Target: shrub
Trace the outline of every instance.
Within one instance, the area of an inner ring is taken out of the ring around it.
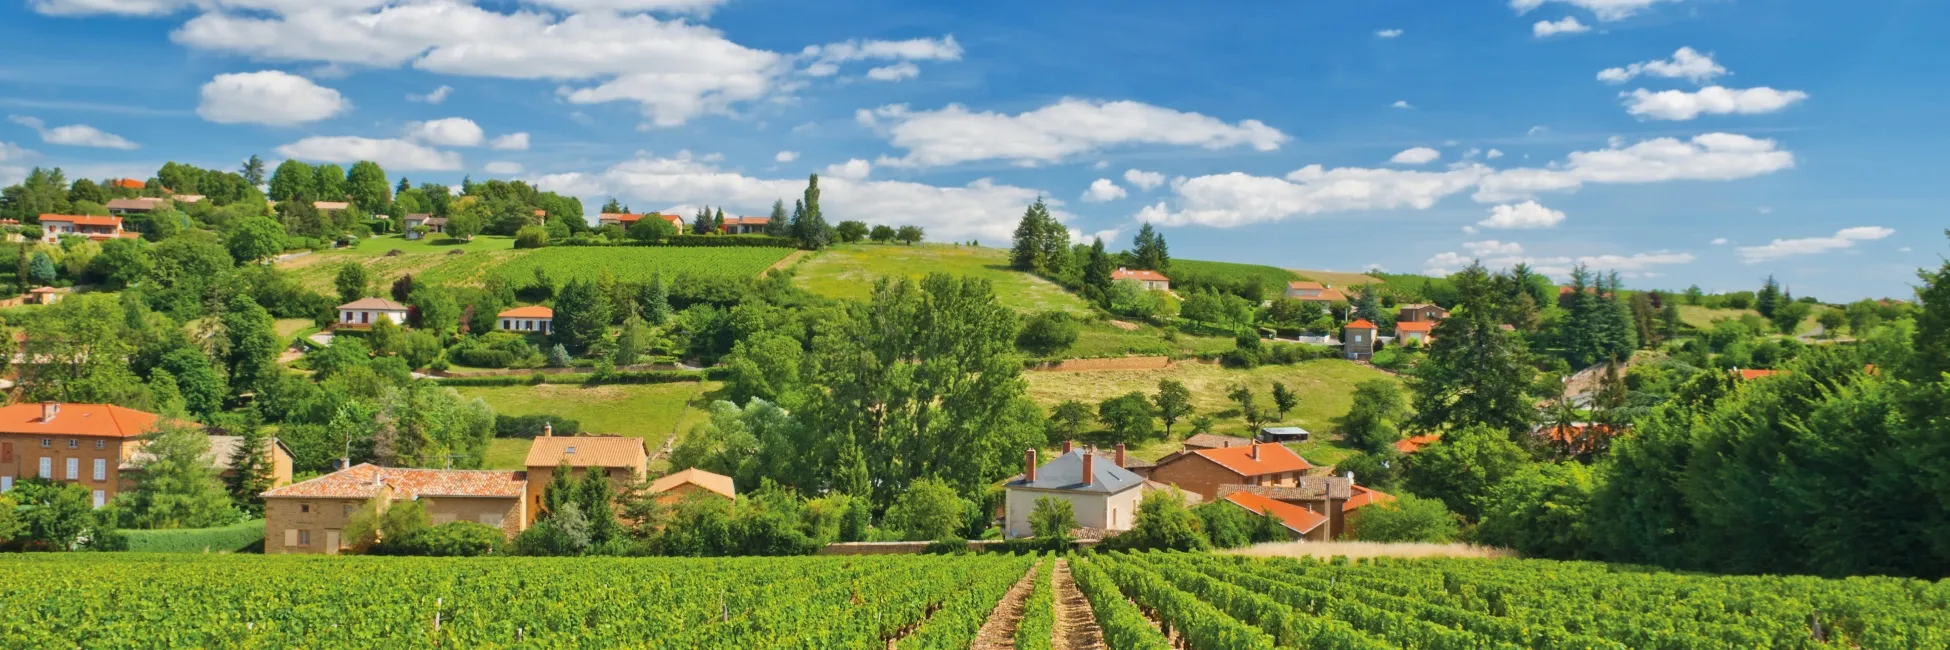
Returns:
[[[527,226],[518,230],[515,236],[514,248],[522,249],[544,248],[548,243],[548,237],[547,230],[541,226]]]
[[[465,521],[454,521],[417,530],[374,546],[370,551],[376,555],[403,555],[449,557],[473,557],[493,554],[506,542],[506,535],[502,529],[480,523]]]
[[[581,431],[579,423],[575,420],[552,415],[536,414],[519,416],[497,415],[494,424],[495,437],[504,438],[531,438],[541,435],[544,426],[552,427],[553,436],[577,436]]]
[[[1078,340],[1080,333],[1080,326],[1070,314],[1060,311],[1046,311],[1033,316],[1025,322],[1017,338],[1017,346],[1039,356],[1050,356],[1067,349]]]
[[[265,536],[265,522],[260,519],[222,527],[190,529],[142,530],[138,529],[121,531],[128,537],[128,550],[134,552],[179,553],[228,552],[243,552],[262,543]]]

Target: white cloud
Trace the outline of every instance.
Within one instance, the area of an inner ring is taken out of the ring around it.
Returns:
[[[911,62],[901,62],[892,65],[872,68],[867,73],[867,78],[879,81],[900,81],[917,77],[920,72],[918,66]]]
[[[1390,105],[1392,108],[1403,109],[1409,109],[1414,107],[1411,104],[1405,100],[1398,100]]]
[[[1711,240],[1709,244],[1717,246],[1727,244],[1729,241],[1726,237],[1719,237]]]
[[[1520,244],[1513,242],[1502,242],[1495,240],[1465,242],[1462,246],[1473,255],[1479,257],[1516,255],[1523,253],[1523,248]]]
[[[1417,165],[1425,164],[1439,159],[1441,155],[1437,150],[1426,147],[1415,147],[1399,152],[1390,158],[1390,162],[1398,164]]]
[[[1439,253],[1425,262],[1425,273],[1436,275],[1447,275],[1478,260],[1488,268],[1498,270],[1523,263],[1538,273],[1560,279],[1568,276],[1577,263],[1602,271],[1620,271],[1623,275],[1651,277],[1658,275],[1648,269],[1661,266],[1691,263],[1696,258],[1690,253],[1663,251],[1627,255],[1609,254],[1574,256],[1543,256],[1529,255],[1519,243],[1491,240],[1463,243],[1466,254],[1452,251]]]
[[[1496,159],[1501,157],[1505,154],[1498,149],[1492,148],[1486,152],[1485,157],[1487,159]]]
[[[1109,179],[1099,178],[1092,182],[1082,196],[1084,202],[1100,203],[1124,198],[1128,196],[1127,191]]]
[[[1776,142],[1734,134],[1708,133],[1686,140],[1659,138],[1625,146],[1621,142],[1603,150],[1572,152],[1566,161],[1545,166],[1495,170],[1476,162],[1437,172],[1349,167],[1329,169],[1314,164],[1278,178],[1229,173],[1173,180],[1174,200],[1158,202],[1141,210],[1138,218],[1163,225],[1199,225],[1229,227],[1331,212],[1401,209],[1427,209],[1443,198],[1474,188],[1473,200],[1486,203],[1522,202],[1543,191],[1575,191],[1585,184],[1635,184],[1682,180],[1733,180],[1767,174],[1794,166],[1793,153],[1779,149]]]
[[[1164,184],[1166,179],[1162,173],[1135,169],[1128,169],[1123,176],[1125,181],[1142,190],[1148,191]]]
[[[139,149],[139,145],[120,136],[86,125],[70,125],[48,128],[41,119],[27,116],[10,116],[9,120],[37,131],[45,143],[58,145],[129,150]]]
[[[513,175],[522,173],[524,169],[522,165],[514,162],[497,161],[486,164],[482,169],[487,173],[499,175]]]
[[[286,157],[308,161],[346,163],[370,160],[390,170],[409,171],[450,171],[462,169],[461,157],[457,153],[442,151],[411,141],[400,139],[379,139],[351,136],[313,136],[279,147],[275,151]]]
[[[862,124],[885,128],[893,145],[908,151],[899,159],[882,159],[881,164],[916,167],[939,166],[981,160],[1007,160],[1026,165],[1049,163],[1115,146],[1147,144],[1202,147],[1211,150],[1247,145],[1258,151],[1274,151],[1290,137],[1278,130],[1250,118],[1232,125],[1213,117],[1129,101],[1101,101],[1067,98],[1052,104],[1016,115],[987,112],[975,113],[956,103],[935,111],[912,112],[904,105],[892,105],[857,113]]]
[[[1096,241],[1104,241],[1108,245],[1119,237],[1121,230],[1117,228],[1101,230],[1094,233],[1086,234],[1075,228],[1067,228],[1071,244],[1090,244]]]
[[[870,176],[872,165],[867,160],[855,158],[843,163],[829,165],[821,171],[822,177],[832,177],[853,180],[864,180]]]
[[[729,0],[530,0],[536,4],[572,12],[606,12],[627,13],[649,11],[676,14],[686,14],[707,15],[715,8]]]
[[[1694,119],[1700,115],[1761,114],[1782,110],[1807,98],[1808,94],[1801,91],[1780,91],[1767,87],[1740,89],[1729,89],[1718,86],[1709,86],[1694,92],[1671,90],[1656,92],[1639,89],[1622,94],[1629,114],[1642,118],[1681,121]]]
[[[1572,16],[1567,16],[1557,21],[1540,21],[1533,24],[1533,35],[1537,38],[1545,38],[1558,35],[1583,33],[1590,31],[1590,27],[1583,24]]]
[[[1905,246],[1899,248],[1897,252],[1908,253],[1913,251],[1912,247]]]
[[[1609,83],[1620,84],[1642,75],[1654,77],[1684,79],[1696,84],[1704,84],[1730,72],[1714,61],[1711,54],[1703,54],[1690,47],[1680,47],[1670,60],[1656,60],[1634,63],[1624,67],[1608,68],[1597,73],[1597,79]]]
[[[497,150],[527,150],[530,145],[530,138],[528,132],[516,132],[497,137],[489,142],[490,148]]]
[[[410,101],[432,104],[439,104],[443,102],[450,96],[453,91],[453,87],[446,85],[442,85],[430,92],[425,94],[408,94],[406,98]]]
[[[836,177],[821,177],[822,207],[830,215],[845,214],[846,218],[893,225],[911,224],[924,227],[932,238],[951,241],[977,239],[987,242],[1007,242],[1015,226],[1014,218],[998,219],[997,215],[1020,214],[1024,206],[1047,193],[1040,190],[999,184],[984,178],[956,188],[901,181],[865,181]],[[527,179],[544,190],[597,199],[612,195],[632,205],[723,205],[728,213],[764,214],[776,199],[800,196],[805,186],[805,178],[762,179],[723,169],[682,153],[670,158],[641,158],[621,163],[603,172],[548,175]],[[1066,221],[1071,215],[1060,210],[1061,201],[1050,200],[1053,216]]]
[[[1390,29],[1384,29],[1376,31],[1375,34],[1378,38],[1387,39],[1392,39],[1400,36],[1405,32],[1401,29],[1392,28]]]
[[[1529,229],[1552,228],[1562,223],[1566,217],[1564,212],[1548,208],[1534,201],[1528,201],[1518,204],[1509,204],[1493,206],[1488,217],[1476,224],[1481,227],[1495,229]]]
[[[1676,2],[1681,0],[1511,0],[1509,4],[1521,14],[1537,8],[1546,2],[1557,2],[1589,10],[1601,21],[1614,21],[1626,18],[1660,1]]]
[[[8,186],[20,183],[28,173],[28,169],[17,164],[34,155],[34,152],[9,142],[0,141],[0,186]]]
[[[338,91],[321,86],[305,78],[280,71],[269,70],[249,73],[220,74],[201,87],[197,113],[208,121],[225,124],[254,123],[275,126],[294,126],[327,119],[350,109],[351,105]]]
[[[1540,125],[1530,127],[1526,132],[1526,136],[1534,136],[1539,135],[1548,131],[1548,127]]]
[[[799,157],[798,152],[786,150],[782,150],[775,154],[774,158],[775,162],[782,163],[791,163]]]
[[[1816,254],[1851,248],[1861,241],[1881,240],[1895,233],[1893,229],[1876,226],[1843,228],[1831,236],[1793,239],[1774,239],[1768,244],[1760,246],[1743,246],[1737,248],[1737,253],[1743,262],[1754,263],[1804,255]]]
[[[406,130],[409,139],[439,146],[459,146],[466,147],[479,146],[486,139],[483,130],[474,121],[463,118],[445,118],[423,122],[413,122],[408,124]]]

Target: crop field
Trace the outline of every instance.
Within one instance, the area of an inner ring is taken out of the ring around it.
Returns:
[[[1300,269],[1289,270],[1303,279],[1324,283],[1336,287],[1351,287],[1366,284],[1382,282],[1378,278],[1363,273]]]
[[[1268,297],[1277,296],[1284,292],[1289,282],[1299,279],[1293,272],[1270,266],[1222,262],[1175,259],[1171,261],[1169,274],[1175,282],[1195,279],[1200,282],[1236,286],[1246,279],[1258,280]]]
[[[1151,552],[1046,558],[994,555],[773,558],[437,558],[112,554],[50,554],[0,556],[0,570],[35,589],[0,590],[0,636],[10,648],[181,647],[222,648],[311,647],[842,648],[969,648],[978,635],[1013,630],[1013,647],[1044,647],[1047,634],[1061,647],[1211,650],[1453,648],[1732,648],[1950,648],[1950,584],[1888,578],[1705,576],[1605,564],[1503,559],[1380,559],[1358,562]]]
[[[678,274],[754,277],[791,253],[791,249],[771,247],[625,247],[553,247],[527,251],[499,265],[491,273],[520,285],[532,279],[536,268],[541,268],[558,283],[571,279],[595,280],[605,268],[620,282],[646,282],[658,271],[667,281]]]

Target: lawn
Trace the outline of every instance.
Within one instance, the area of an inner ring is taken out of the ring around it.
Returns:
[[[1233,338],[1178,334],[1175,341],[1166,341],[1162,331],[1149,325],[1141,325],[1135,330],[1126,330],[1105,322],[1085,322],[1080,331],[1078,341],[1058,356],[1069,358],[1102,358],[1126,356],[1179,356],[1191,354],[1225,352],[1235,345]]]
[[[595,280],[605,269],[620,282],[646,282],[659,271],[667,282],[680,273],[754,277],[792,253],[792,249],[772,247],[661,247],[618,246],[614,247],[553,247],[528,251],[500,265],[491,273],[517,284],[531,282],[536,268],[542,268],[557,284],[570,279]]]
[[[479,397],[494,408],[498,415],[556,415],[576,420],[584,433],[627,435],[644,438],[654,454],[667,437],[706,419],[702,404],[689,404],[693,399],[720,388],[717,382],[609,385],[549,384],[495,387],[456,387],[463,397]],[[526,439],[498,439],[493,442],[487,457],[488,468],[511,469],[520,467],[528,447]]]
[[[817,294],[840,299],[865,300],[869,298],[875,280],[882,277],[908,277],[918,279],[934,271],[986,279],[993,284],[996,295],[1003,304],[1024,313],[1053,310],[1082,314],[1089,312],[1088,304],[1046,279],[1010,269],[1007,250],[946,244],[899,245],[853,244],[837,246],[817,254],[798,265],[795,281],[800,287]]]
[[[1299,395],[1299,406],[1289,413],[1282,424],[1300,426],[1314,433],[1321,441],[1293,446],[1315,465],[1332,465],[1349,452],[1330,439],[1331,420],[1350,410],[1354,385],[1366,380],[1392,377],[1372,368],[1339,360],[1316,360],[1288,366],[1264,366],[1250,370],[1227,369],[1215,364],[1185,361],[1168,368],[1153,370],[1025,373],[1029,396],[1047,409],[1066,400],[1078,400],[1095,407],[1101,400],[1135,391],[1155,396],[1159,380],[1174,379],[1183,383],[1192,392],[1194,411],[1215,416],[1214,433],[1243,436],[1249,434],[1237,406],[1225,396],[1231,386],[1242,382],[1253,390],[1262,404],[1271,404],[1271,383],[1279,380]],[[1153,459],[1180,448],[1178,440],[1189,433],[1189,416],[1173,428],[1173,440],[1146,445],[1132,452],[1140,458]]]

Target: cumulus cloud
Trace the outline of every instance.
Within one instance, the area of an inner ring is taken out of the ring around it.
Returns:
[[[406,98],[410,101],[432,104],[439,104],[443,102],[450,96],[453,91],[453,87],[446,85],[442,85],[432,91],[424,94],[408,94]]]
[[[1501,157],[1505,154],[1498,149],[1492,148],[1487,151],[1485,155],[1485,159],[1496,159]]]
[[[871,68],[866,75],[869,79],[880,81],[898,81],[915,78],[919,75],[920,71],[918,66],[910,62],[900,62],[893,65]]]
[[[1730,72],[1714,61],[1711,54],[1703,54],[1690,47],[1680,47],[1669,60],[1656,60],[1633,63],[1623,67],[1608,68],[1597,73],[1597,80],[1615,84],[1622,83],[1641,76],[1682,79],[1697,84],[1703,84]]]
[[[1082,196],[1083,202],[1105,202],[1124,198],[1128,195],[1126,190],[1109,179],[1099,178],[1092,182]]]
[[[364,160],[373,161],[390,170],[413,171],[452,171],[462,169],[461,157],[457,153],[438,150],[422,144],[402,139],[379,139],[351,136],[313,136],[279,147],[275,150],[285,157],[308,161],[342,163],[352,163]]]
[[[1510,6],[1520,14],[1533,10],[1548,2],[1561,3],[1591,11],[1600,21],[1614,21],[1626,18],[1659,2],[1676,2],[1684,0],[1510,0]]]
[[[409,123],[406,129],[408,139],[438,146],[461,146],[466,147],[479,146],[486,139],[483,130],[474,121],[464,118],[446,118],[432,121]]]
[[[805,76],[824,77],[838,74],[845,63],[857,61],[895,61],[896,63],[872,68],[866,73],[867,78],[880,81],[898,81],[918,77],[921,68],[914,61],[957,61],[964,52],[951,34],[938,39],[920,38],[898,41],[876,40],[857,40],[831,44],[810,46],[801,51],[799,58],[809,62],[801,71]]]
[[[1392,108],[1403,109],[1408,109],[1413,108],[1411,104],[1405,100],[1398,100],[1390,105]]]
[[[1545,38],[1558,35],[1583,33],[1590,31],[1590,27],[1583,24],[1572,16],[1567,16],[1557,21],[1540,21],[1533,24],[1533,35],[1537,38]]]
[[[1710,244],[1717,246],[1727,244],[1729,240],[1724,237],[1718,237],[1720,238],[1715,238],[1710,241]]]
[[[774,158],[775,162],[782,163],[789,163],[797,159],[799,156],[798,152],[786,150],[782,150],[775,154]]]
[[[489,142],[490,148],[497,150],[527,150],[530,145],[529,133],[524,132],[516,132],[497,137]]]
[[[1125,181],[1142,190],[1148,191],[1164,184],[1166,179],[1162,173],[1135,169],[1129,169],[1122,175]]]
[[[1390,162],[1398,164],[1415,165],[1425,164],[1439,159],[1441,155],[1437,150],[1426,147],[1415,147],[1399,152],[1390,158]]]
[[[1005,160],[1025,165],[1050,163],[1116,146],[1141,145],[1196,146],[1214,150],[1246,145],[1258,151],[1274,151],[1290,137],[1254,119],[1231,124],[1220,119],[1131,101],[1101,101],[1067,98],[1053,104],[1015,115],[990,112],[974,112],[956,103],[936,111],[913,111],[904,105],[890,105],[856,114],[862,124],[885,129],[891,144],[908,152],[898,159],[882,159],[881,164],[910,167],[939,166],[981,160]]]
[[[1662,251],[1627,254],[1567,255],[1541,256],[1529,254],[1519,243],[1492,240],[1462,244],[1467,253],[1451,251],[1436,254],[1425,262],[1425,274],[1447,275],[1478,260],[1488,268],[1500,270],[1520,263],[1528,265],[1534,272],[1560,279],[1567,277],[1578,263],[1604,271],[1618,271],[1629,277],[1653,277],[1657,267],[1691,263],[1695,258],[1691,253]]]
[[[1808,94],[1801,91],[1781,91],[1766,87],[1742,89],[1729,89],[1718,86],[1709,86],[1693,92],[1670,90],[1656,92],[1640,89],[1621,94],[1629,114],[1643,118],[1678,121],[1691,120],[1701,115],[1760,114],[1776,112],[1806,99]]]
[[[1768,244],[1759,246],[1743,246],[1735,249],[1742,262],[1755,263],[1791,257],[1817,254],[1852,248],[1860,242],[1884,239],[1894,233],[1893,229],[1877,226],[1863,226],[1842,229],[1830,236],[1792,239],[1775,239]]]
[[[197,113],[208,121],[225,124],[254,123],[275,126],[293,126],[325,120],[350,109],[351,105],[338,91],[321,86],[306,78],[280,71],[269,70],[249,73],[220,74],[201,87]]]
[[[864,180],[870,176],[872,165],[868,161],[858,158],[849,160],[844,163],[829,165],[821,171],[822,177],[842,178],[852,180]]]
[[[1570,153],[1567,160],[1544,167],[1525,167],[1497,170],[1479,163],[1466,163],[1440,172],[1350,167],[1329,169],[1314,164],[1279,178],[1255,176],[1237,172],[1173,180],[1174,198],[1143,208],[1138,218],[1165,225],[1237,226],[1333,212],[1429,208],[1442,199],[1475,188],[1472,199],[1485,203],[1510,203],[1532,199],[1537,193],[1574,191],[1586,184],[1635,184],[1684,180],[1732,180],[1762,175],[1793,167],[1795,157],[1772,141],[1725,133],[1708,133],[1686,140],[1659,138],[1626,145],[1617,142],[1605,149]]]
[[[620,13],[649,11],[676,14],[687,14],[704,15],[729,0],[531,0],[536,4],[567,11],[578,12],[610,11]]]
[[[1548,208],[1535,201],[1527,201],[1519,204],[1509,204],[1493,206],[1490,210],[1489,216],[1476,224],[1481,227],[1495,229],[1535,229],[1556,227],[1567,218],[1564,212]]]
[[[524,169],[522,165],[514,162],[497,161],[486,164],[482,169],[487,173],[499,175],[513,175],[522,173]]]
[[[48,128],[42,120],[28,116],[10,116],[9,120],[38,132],[45,143],[58,145],[129,150],[139,149],[139,145],[120,136],[102,131],[92,126],[78,124]]]
[[[931,236],[946,240],[1007,241],[1015,226],[1014,219],[997,219],[997,215],[1020,214],[1023,206],[1049,193],[1036,189],[999,184],[982,178],[963,186],[938,186],[911,182],[822,177],[822,206],[830,214],[842,214],[871,223],[911,224],[924,227]],[[683,152],[671,157],[645,157],[621,163],[601,172],[546,175],[527,179],[542,189],[601,201],[599,197],[614,196],[632,205],[723,205],[727,211],[763,215],[778,197],[799,195],[805,188],[805,178],[761,178],[723,169]],[[1062,221],[1071,217],[1060,209],[1061,202],[1051,200],[1052,214]]]
[[[1394,28],[1390,29],[1384,29],[1376,31],[1375,34],[1378,38],[1387,39],[1392,39],[1400,36],[1405,32],[1401,29]]]

